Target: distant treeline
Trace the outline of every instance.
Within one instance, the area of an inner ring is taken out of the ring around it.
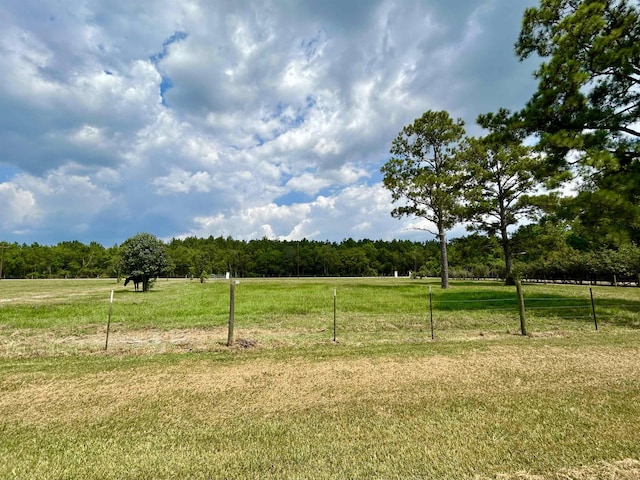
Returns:
[[[285,241],[266,239],[245,241],[211,236],[206,238],[173,239],[165,245],[170,267],[167,276],[203,278],[228,272],[235,277],[391,276],[400,275],[439,276],[439,246],[435,240],[422,242],[403,240],[384,241],[346,239],[340,242],[307,240]],[[640,272],[640,249],[630,243],[614,248],[589,249],[568,231],[555,227],[532,225],[521,228],[513,237],[515,268],[520,277],[534,279],[592,281],[612,281],[614,274],[620,281],[629,280],[636,281]],[[122,270],[118,245],[106,248],[95,241],[87,245],[77,241],[65,241],[53,246],[0,242],[0,271],[3,278],[49,278],[118,277],[127,273]],[[450,274],[452,278],[504,278],[504,262],[501,248],[496,238],[475,234],[453,239],[449,243]]]

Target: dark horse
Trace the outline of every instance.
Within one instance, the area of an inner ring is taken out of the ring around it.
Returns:
[[[134,289],[135,291],[139,291],[139,284],[142,283],[144,287],[144,276],[142,275],[132,275],[134,276],[130,276],[125,279],[124,286],[127,286],[130,281],[133,281],[134,285]]]

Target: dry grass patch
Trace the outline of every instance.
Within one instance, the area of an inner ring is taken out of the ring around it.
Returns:
[[[95,326],[90,325],[80,328],[53,331],[37,329],[22,329],[0,335],[0,358],[27,358],[31,357],[103,354],[106,338],[106,325]],[[220,342],[226,338],[227,330],[221,327],[206,329],[173,329],[169,330],[151,329],[128,329],[116,324],[111,326],[107,354],[114,355],[133,353],[139,355],[214,350],[220,347]]]
[[[212,352],[226,350],[227,328],[222,326],[203,328],[177,328],[168,330],[153,328],[134,329],[125,327],[122,323],[111,324],[107,355],[143,355],[191,352]],[[9,330],[0,326],[0,358],[10,359],[86,355],[102,355],[104,351],[106,336],[106,325],[89,325],[81,327],[54,330],[30,329]],[[279,348],[297,345],[302,346],[318,345],[331,339],[331,333],[328,329],[300,330],[271,329],[252,327],[248,328],[236,328],[234,349],[257,348]]]
[[[38,359],[41,368],[31,368],[27,359],[5,366],[0,375],[0,429],[6,434],[0,444],[0,453],[13,460],[0,473],[1,478],[47,478],[53,471],[66,478],[500,478],[587,479],[617,469],[632,475],[637,465],[615,461],[631,457],[640,441],[640,347],[594,347],[584,348],[525,344],[517,346],[489,346],[482,350],[465,350],[454,355],[394,355],[363,357],[331,356],[320,358],[328,348],[318,350],[316,359],[307,356],[267,357],[256,353],[190,354],[165,360],[135,362],[133,356],[104,355],[105,369],[95,369],[97,358],[64,359],[71,368],[55,367],[56,359]],[[90,361],[90,369],[71,367]],[[85,458],[91,459],[92,470],[87,470]]]
[[[583,466],[576,468],[571,468],[563,469],[558,473],[547,475],[533,475],[525,473],[507,474],[497,474],[494,480],[636,480],[640,479],[640,461],[635,459],[623,459],[623,460],[611,462],[599,462],[593,465]],[[483,480],[478,477],[476,480]]]
[[[359,403],[404,404],[418,402],[442,402],[455,397],[482,397],[485,401],[499,397],[504,389],[519,395],[534,395],[548,392],[558,395],[571,392],[613,388],[626,382],[640,382],[640,349],[611,349],[569,350],[557,347],[528,348],[510,347],[493,347],[487,351],[469,353],[458,357],[442,356],[414,358],[365,358],[316,361],[298,358],[287,362],[262,359],[225,365],[194,358],[161,368],[154,365],[78,376],[50,378],[44,375],[34,380],[32,374],[9,373],[3,376],[0,409],[5,419],[37,424],[107,417],[123,409],[128,410],[157,399],[179,399],[180,405],[185,402],[201,416],[223,418],[226,412],[212,408],[220,398],[239,398],[232,415],[259,411],[263,414],[284,413]]]

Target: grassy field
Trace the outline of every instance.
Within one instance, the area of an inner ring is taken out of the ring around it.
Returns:
[[[236,287],[235,346],[226,347],[230,284],[222,279],[204,283],[160,279],[150,293],[136,293],[110,280],[80,280],[0,281],[0,479],[59,479],[367,478],[640,479],[640,288],[593,287],[599,330],[594,329],[589,286],[525,285],[528,337],[521,337],[514,289],[492,282],[456,282],[446,292],[427,280],[389,279],[330,279],[242,280]],[[114,290],[108,351],[104,350],[110,293]],[[431,340],[429,286],[432,296],[435,340]],[[337,340],[333,342],[335,290]]]

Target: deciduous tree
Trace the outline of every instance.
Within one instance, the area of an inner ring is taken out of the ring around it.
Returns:
[[[169,266],[165,252],[165,247],[162,241],[148,233],[140,233],[125,241],[120,247],[119,254],[125,271],[131,276],[137,276],[142,277],[143,291],[149,291],[149,280],[166,272]]]
[[[3,276],[4,267],[5,255],[5,251],[12,247],[10,243],[3,241],[1,242],[0,243],[0,280],[2,280]]]

